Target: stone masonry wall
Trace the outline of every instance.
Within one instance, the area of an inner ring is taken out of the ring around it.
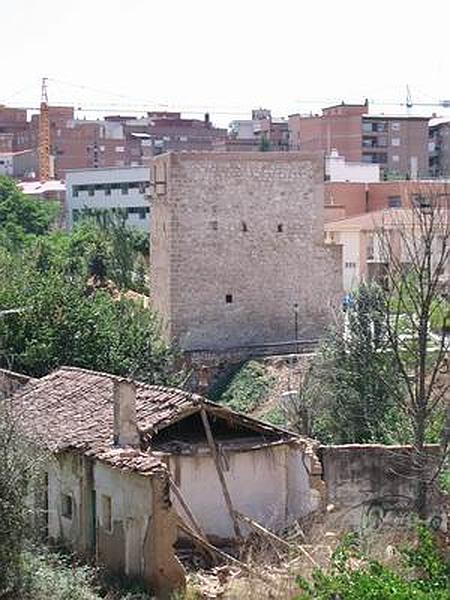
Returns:
[[[298,304],[298,337],[316,336],[328,320],[331,306],[339,302],[341,294],[340,248],[325,248],[323,244],[323,156],[300,153],[169,153],[156,158],[153,167],[154,190],[152,202],[151,251],[153,301],[165,323],[167,336],[176,339],[184,350],[228,348],[248,344],[287,341],[295,338],[295,317],[294,304]]]
[[[334,506],[330,518],[342,529],[350,527],[357,529],[369,527],[378,528],[383,524],[390,526],[407,524],[414,514],[413,509],[416,480],[412,463],[412,446],[387,446],[376,444],[353,444],[355,445],[323,446],[318,449],[323,471],[322,476],[326,486],[327,504]],[[444,500],[435,485],[429,492],[427,504],[429,522],[433,527],[447,530],[447,521],[444,507]],[[431,444],[428,448],[428,464],[430,479],[439,461],[439,447]]]

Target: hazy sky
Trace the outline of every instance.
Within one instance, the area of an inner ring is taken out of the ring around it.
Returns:
[[[257,106],[269,107],[278,115],[307,111],[337,100],[360,101],[366,98],[384,101],[404,102],[408,83],[415,101],[430,102],[450,98],[450,54],[448,42],[450,3],[445,1],[364,0],[280,0],[276,1],[228,0],[2,0],[0,11],[0,46],[1,68],[0,103],[34,106],[40,99],[40,77],[49,76],[49,103],[73,102],[82,106],[121,107],[145,104],[149,109],[166,107],[197,111],[211,110],[213,120],[228,123],[232,118]],[[402,107],[376,106],[371,112],[402,112]],[[425,107],[416,110],[425,114],[450,112],[439,108]]]

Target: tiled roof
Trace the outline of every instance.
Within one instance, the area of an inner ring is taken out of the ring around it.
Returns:
[[[137,449],[115,447],[113,443],[113,381],[121,379],[115,376],[72,367],[63,367],[51,374],[24,386],[13,398],[15,410],[20,411],[20,427],[25,434],[41,441],[53,452],[75,450],[96,458],[118,468],[138,471],[145,474],[163,466],[158,457],[150,452]],[[293,437],[286,432],[236,413],[206,400],[200,396],[177,389],[136,383],[136,408],[138,429],[148,442],[154,433],[190,414],[198,412],[200,402],[211,412],[226,413],[232,418],[260,433],[277,433],[287,437]]]

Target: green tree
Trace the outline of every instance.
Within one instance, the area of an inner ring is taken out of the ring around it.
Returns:
[[[58,203],[51,201],[33,199],[23,193],[11,178],[4,176],[0,176],[0,238],[2,243],[7,244],[11,247],[18,242],[22,242],[27,235],[43,235],[48,232],[51,226],[55,221],[59,210]]]
[[[385,318],[382,290],[375,283],[363,283],[354,294],[354,300],[343,317],[338,319],[323,341],[315,361],[311,365],[300,390],[298,398],[285,407],[290,423],[303,433],[315,436],[325,442],[348,443],[391,442],[399,437],[401,428],[395,410],[397,396],[403,392],[398,382],[398,374],[392,359],[386,351]]]
[[[64,364],[94,369],[122,375],[128,375],[149,383],[170,383],[176,380],[175,367],[176,354],[162,339],[157,315],[140,302],[123,297],[119,299],[107,289],[98,289],[87,286],[84,278],[78,275],[69,276],[61,270],[51,268],[41,272],[35,265],[42,257],[16,256],[4,250],[0,252],[0,308],[5,309],[21,309],[0,319],[0,339],[2,343],[3,354],[0,358],[1,365],[39,377]]]
[[[389,352],[406,392],[398,398],[397,410],[412,431],[412,441],[414,449],[413,467],[417,483],[415,499],[416,510],[420,516],[425,517],[427,502],[427,495],[449,457],[450,431],[445,422],[450,422],[450,382],[448,376],[448,355],[450,348],[449,338],[446,334],[449,326],[448,301],[448,273],[450,258],[450,207],[448,190],[439,191],[424,185],[416,197],[410,210],[397,212],[377,233],[378,242],[384,255],[385,267],[384,303],[387,312],[386,325]],[[436,422],[440,423],[441,459],[436,469],[430,473],[426,445],[430,431],[435,428]]]

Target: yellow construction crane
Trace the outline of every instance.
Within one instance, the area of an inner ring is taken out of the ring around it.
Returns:
[[[39,178],[42,183],[49,180],[51,175],[50,162],[50,130],[47,85],[47,78],[43,78],[42,83],[41,101],[40,105],[39,126]]]

